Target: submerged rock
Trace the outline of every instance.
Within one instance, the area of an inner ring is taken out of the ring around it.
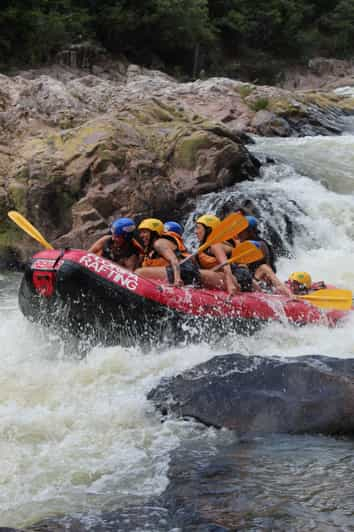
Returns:
[[[288,360],[231,354],[217,357],[177,376],[161,382],[159,386],[150,392],[148,396],[164,414],[171,412],[184,417],[192,417],[207,425],[232,429],[242,433],[268,433],[272,432],[293,433],[354,434],[354,359],[345,360],[320,356],[299,357]]]

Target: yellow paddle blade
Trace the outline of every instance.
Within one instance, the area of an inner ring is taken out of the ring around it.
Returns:
[[[251,242],[250,241],[246,241],[241,243],[235,248],[233,248],[231,258],[226,263],[231,263],[236,262],[242,264],[249,264],[257,261],[262,259],[264,256],[264,252]]]
[[[317,306],[323,308],[330,308],[340,310],[350,310],[352,306],[352,291],[344,289],[321,289],[310,294],[302,296],[297,296],[301,299],[304,299]]]
[[[232,238],[241,232],[248,227],[248,221],[242,214],[238,213],[231,213],[211,232],[208,238],[204,244],[198,248],[198,250],[187,257],[181,261],[181,265],[195,256],[200,252],[212,245],[218,242],[222,242]]]
[[[242,214],[238,213],[231,213],[212,231],[206,241],[203,245],[199,247],[198,252],[200,252],[212,245],[218,242],[222,242],[232,238],[237,235],[248,227],[248,221]]]
[[[213,268],[213,271],[218,271],[227,264],[231,263],[236,262],[240,264],[249,264],[257,261],[263,258],[265,253],[250,241],[246,241],[241,243],[235,248],[233,248],[231,258],[219,265]]]
[[[8,214],[9,218],[28,234],[37,241],[44,247],[47,249],[54,249],[45,239],[37,229],[23,216],[19,213],[15,211],[9,211]]]

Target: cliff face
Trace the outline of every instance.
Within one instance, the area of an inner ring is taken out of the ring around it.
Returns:
[[[62,66],[21,73],[14,77],[0,75],[0,255],[5,256],[9,250],[18,249],[22,258],[34,249],[26,237],[7,220],[7,211],[14,208],[30,219],[54,245],[86,247],[107,230],[108,223],[117,216],[133,217],[178,215],[186,209],[186,202],[198,195],[222,188],[257,175],[258,166],[245,147],[249,133],[268,135],[293,135],[340,132],[342,115],[354,108],[353,100],[330,93],[292,92],[272,87],[260,87],[224,78],[215,78],[182,84],[160,72],[144,70],[136,66],[110,62],[106,67],[91,68],[93,73]]]

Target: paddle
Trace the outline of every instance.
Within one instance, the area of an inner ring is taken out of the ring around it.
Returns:
[[[235,236],[244,230],[248,227],[248,221],[242,214],[238,213],[231,213],[215,228],[212,231],[204,244],[199,247],[198,250],[181,261],[181,265],[182,264],[196,255],[209,247],[215,243],[225,241]]]
[[[232,249],[232,255],[228,260],[214,268],[213,267],[213,271],[217,271],[227,264],[235,262],[242,264],[249,264],[257,261],[263,258],[264,254],[262,250],[258,248],[256,244],[251,241],[245,241],[237,245],[237,247]]]
[[[45,239],[39,231],[23,216],[19,213],[15,211],[9,211],[8,214],[9,218],[28,234],[37,241],[44,247],[47,249],[55,249]]]
[[[296,296],[300,299],[304,299],[317,306],[323,308],[331,308],[339,310],[350,310],[352,306],[352,293],[350,290],[340,289],[321,289],[310,294],[302,296]]]

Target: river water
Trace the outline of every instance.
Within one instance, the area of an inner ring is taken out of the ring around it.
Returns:
[[[239,471],[223,483],[231,492],[236,489],[242,494],[237,511],[241,530],[271,530],[270,519],[277,515],[277,530],[354,530],[354,502],[351,488],[354,484],[353,441],[319,437],[271,437],[240,444],[234,435],[200,427],[197,423],[171,419],[161,424],[159,415],[146,399],[146,394],[163,376],[174,375],[216,355],[231,352],[250,354],[289,356],[316,354],[354,358],[354,316],[337,329],[313,326],[298,328],[282,323],[271,324],[249,337],[234,335],[225,338],[217,345],[201,344],[142,352],[139,348],[94,347],[83,360],[58,338],[27,322],[20,312],[17,303],[18,274],[0,273],[0,337],[1,347],[0,400],[0,526],[26,527],[49,516],[69,515],[94,519],[96,514],[139,504],[166,490],[171,452],[184,442],[194,441],[210,450],[211,460],[215,442],[221,442],[230,451],[225,453],[225,464],[231,452],[238,457]],[[284,279],[294,270],[308,270],[316,281],[324,279],[340,287],[354,289],[354,136],[348,133],[340,137],[322,137],[299,139],[259,139],[251,149],[257,154],[269,154],[278,162],[264,165],[261,178],[252,183],[243,183],[233,190],[204,197],[197,205],[197,212],[215,209],[224,202],[252,199],[258,206],[264,221],[285,239],[284,252],[278,263],[278,275]],[[293,223],[293,232],[290,236],[286,218]],[[186,232],[191,231],[191,220],[186,220]],[[245,448],[248,456],[246,468],[244,458]]]

